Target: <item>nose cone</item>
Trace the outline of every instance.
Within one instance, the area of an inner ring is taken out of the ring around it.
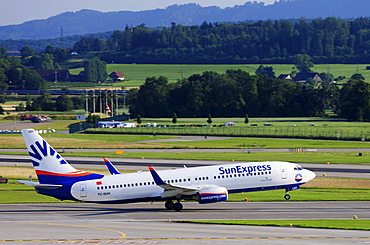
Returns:
[[[315,178],[316,176],[316,175],[313,171],[307,170],[306,171],[305,175],[306,179],[306,183],[307,182]]]

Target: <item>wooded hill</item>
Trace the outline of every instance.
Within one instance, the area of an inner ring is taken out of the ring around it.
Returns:
[[[368,6],[369,0],[281,0],[277,1],[273,4],[269,5],[255,1],[249,1],[245,0],[245,4],[222,9],[216,6],[210,7],[202,7],[196,3],[181,5],[173,5],[162,9],[158,9],[142,11],[126,11],[102,12],[91,10],[83,10],[75,12],[67,12],[42,20],[37,20],[29,21],[19,25],[10,25],[0,27],[0,39],[3,40],[11,39],[15,40],[22,39],[32,39],[36,40],[43,39],[57,38],[61,36],[61,27],[64,36],[77,35],[104,32],[116,30],[121,30],[127,25],[137,26],[143,23],[150,28],[163,27],[168,27],[173,22],[184,25],[199,25],[205,21],[212,23],[255,21],[261,20],[298,19],[303,17],[308,19],[332,17],[351,18],[365,17],[369,15]],[[14,14],[19,14],[15,8]]]
[[[109,63],[113,62],[118,63],[220,63],[293,63],[293,57],[297,54],[307,54],[313,58],[314,63],[368,63],[370,53],[370,18],[359,18],[351,20],[330,17],[325,19],[316,19],[312,20],[302,19],[294,21],[285,20],[273,21],[260,21],[256,23],[250,23],[246,22],[235,24],[218,23],[214,24],[205,22],[198,26],[185,26],[172,23],[172,27],[159,30],[150,29],[142,25],[133,28],[128,26],[124,31],[115,30],[110,38],[105,40],[94,38],[84,38],[74,45],[74,49],[80,53],[85,53],[93,51],[110,51],[99,54],[100,58]]]

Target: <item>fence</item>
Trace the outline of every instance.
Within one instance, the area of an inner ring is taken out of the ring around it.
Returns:
[[[331,140],[335,139],[340,140],[370,140],[370,135],[367,131],[355,130],[344,130],[325,127],[278,127],[270,126],[256,127],[250,126],[248,127],[146,127],[124,128],[87,129],[84,133],[108,133],[129,134],[164,135],[185,135],[218,136],[252,137],[268,137],[291,138],[320,139],[326,139]]]

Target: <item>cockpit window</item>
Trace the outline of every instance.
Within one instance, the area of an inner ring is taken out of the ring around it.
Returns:
[[[294,168],[294,170],[303,170],[304,168],[302,166],[298,165],[297,164]]]

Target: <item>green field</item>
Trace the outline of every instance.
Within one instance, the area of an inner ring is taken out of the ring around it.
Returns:
[[[148,77],[155,77],[164,76],[168,78],[170,82],[175,82],[179,79],[188,77],[194,74],[200,74],[205,71],[214,71],[219,73],[223,73],[229,69],[241,69],[252,74],[254,74],[259,65],[257,64],[222,65],[171,65],[133,64],[108,64],[107,69],[108,75],[113,71],[121,71],[125,73],[126,82],[116,83],[113,86],[134,87],[139,86],[144,83],[145,79]],[[334,77],[344,76],[347,78],[351,77],[353,74],[358,73],[362,74],[365,78],[365,80],[370,81],[370,70],[366,70],[367,64],[322,64],[314,66],[313,71],[319,73],[328,72],[334,75]],[[276,76],[283,74],[287,74],[291,72],[294,65],[290,64],[284,65],[268,64],[268,66],[273,66]],[[79,69],[74,69],[70,70],[71,74],[77,75],[83,68]]]
[[[249,118],[249,123],[246,125],[243,118],[213,118],[209,128],[207,124],[207,118],[178,118],[176,125],[171,122],[172,118],[167,118],[149,119],[143,118],[142,126],[148,123],[157,123],[157,125],[164,125],[167,127],[142,127],[130,128],[108,129],[88,129],[87,132],[92,133],[144,134],[155,135],[187,135],[210,136],[214,135],[225,136],[250,137],[261,137],[274,138],[278,137],[287,138],[298,138],[338,140],[338,135],[340,140],[351,140],[353,141],[370,140],[370,124],[367,122],[348,122],[342,119],[330,118],[308,118]],[[237,126],[229,127],[224,127],[223,124],[230,121],[235,122]],[[191,125],[202,125],[202,127],[191,127]],[[273,126],[263,126],[267,123]],[[187,127],[180,127],[178,126],[190,125]]]
[[[321,220],[209,220],[187,221],[179,221],[182,222],[194,223],[209,224],[217,224],[240,225],[246,225],[269,226],[292,227],[315,228],[338,229],[357,230],[370,230],[370,220],[347,219],[345,220],[319,219]]]

